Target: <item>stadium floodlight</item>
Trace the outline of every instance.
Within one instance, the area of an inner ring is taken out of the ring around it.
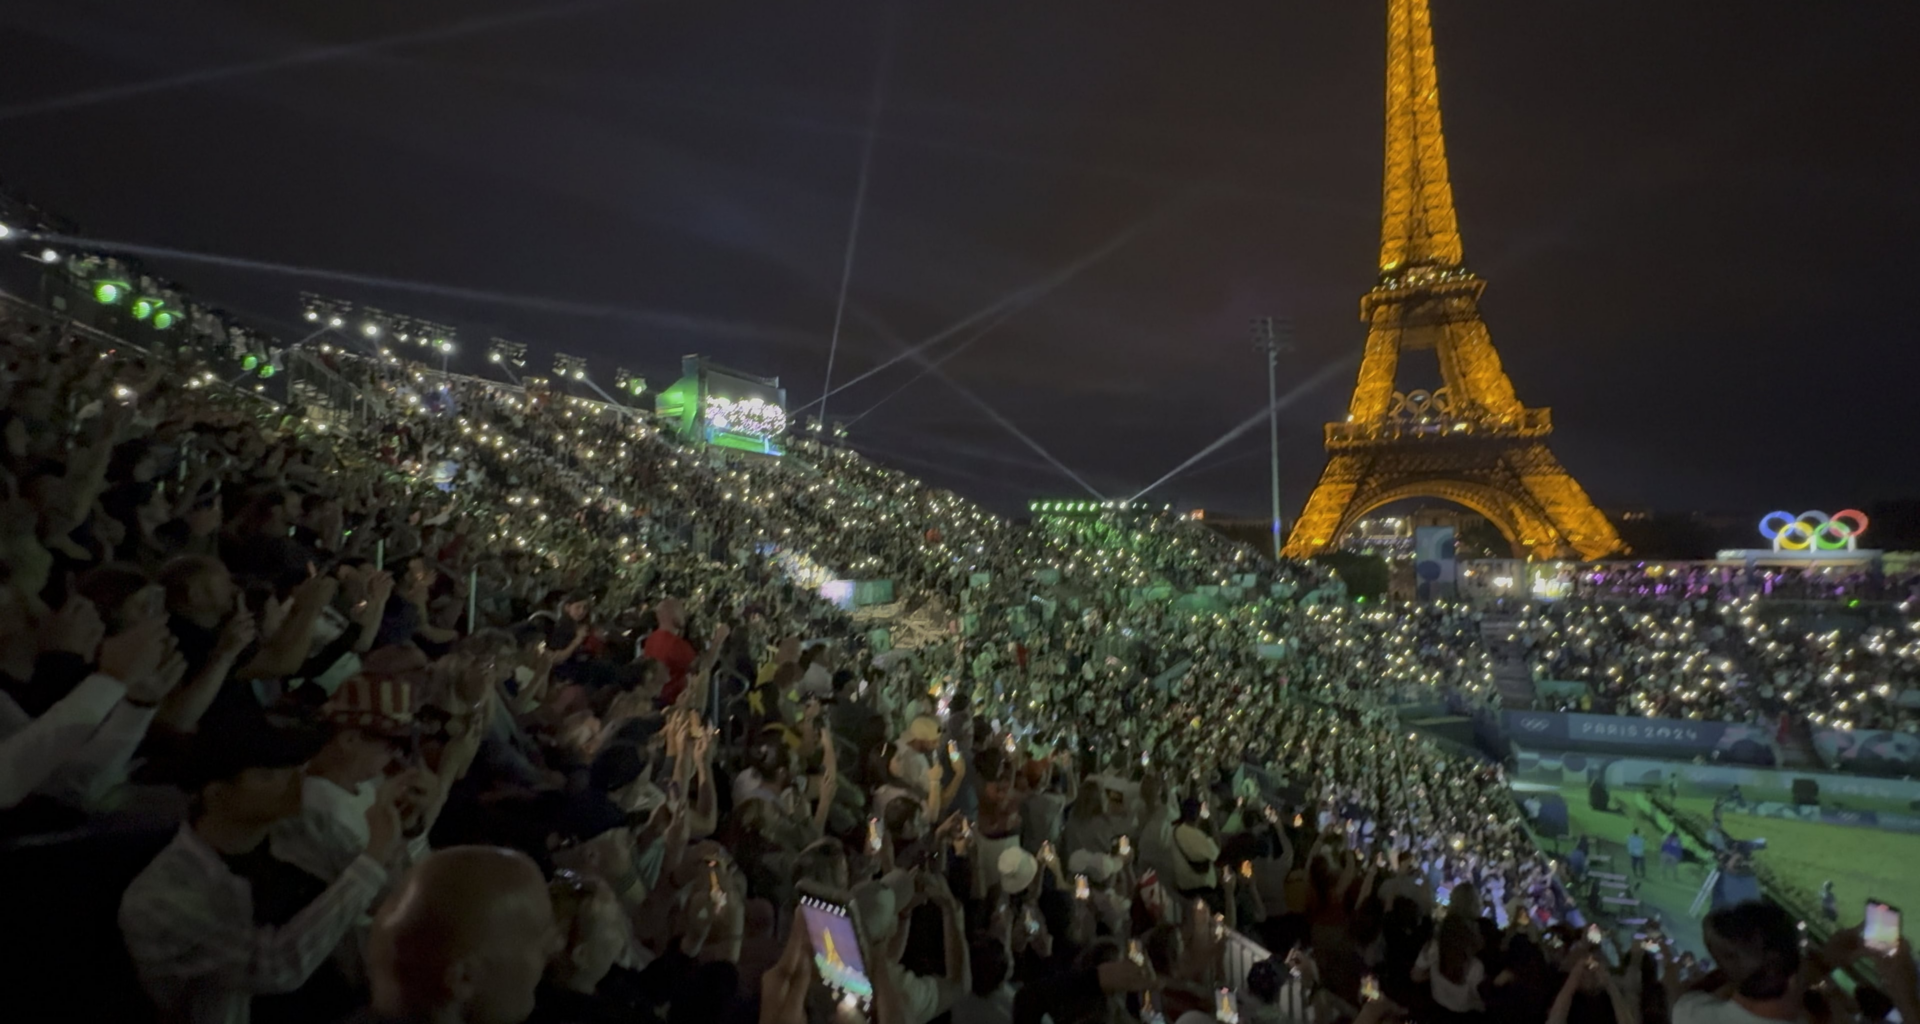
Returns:
[[[354,312],[354,306],[346,301],[331,298],[308,292],[302,292],[300,296],[303,319],[310,323],[324,324],[325,328],[338,329],[346,325],[348,316]]]
[[[153,316],[164,303],[163,300],[143,296],[135,299],[130,306],[130,312],[135,320],[144,321]]]
[[[555,353],[552,372],[556,377],[575,380],[585,380],[587,375],[586,360],[582,357],[575,356],[562,353]]]
[[[51,264],[58,262],[59,258],[58,252],[51,248],[44,248],[39,255],[41,262]]]
[[[152,323],[155,330],[169,330],[178,319],[172,311],[161,309],[154,312]]]
[[[96,301],[104,305],[110,305],[118,303],[127,293],[129,287],[126,282],[110,280],[101,280],[94,283],[93,294]]]
[[[487,354],[488,361],[517,369],[524,369],[526,362],[527,348],[525,344],[497,337],[489,339]]]
[[[629,395],[638,396],[646,390],[646,382],[644,377],[625,368],[617,368],[616,373],[616,389]]]
[[[10,237],[14,233],[12,228],[3,222],[0,222],[0,239],[5,239]]]

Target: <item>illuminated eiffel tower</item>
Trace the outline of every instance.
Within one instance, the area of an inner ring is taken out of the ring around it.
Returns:
[[[1361,317],[1370,327],[1347,418],[1324,428],[1329,461],[1284,547],[1287,557],[1307,557],[1333,550],[1355,521],[1382,504],[1428,496],[1454,502],[1487,517],[1522,556],[1595,559],[1624,550],[1614,528],[1544,443],[1551,430],[1550,409],[1521,406],[1477,306],[1486,283],[1465,267],[1445,154],[1428,0],[1388,0],[1388,44],[1382,232],[1378,284],[1361,300]],[[1402,352],[1433,351],[1442,386],[1401,392],[1395,386]]]

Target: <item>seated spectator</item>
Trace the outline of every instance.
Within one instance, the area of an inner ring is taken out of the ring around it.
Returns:
[[[372,995],[369,1009],[354,1019],[357,1024],[432,1024],[446,1020],[480,1024],[521,1024],[534,1010],[537,989],[548,961],[564,941],[555,927],[552,908],[539,869],[522,854],[496,848],[456,847],[434,852],[414,868],[376,914],[368,942],[368,964]]]

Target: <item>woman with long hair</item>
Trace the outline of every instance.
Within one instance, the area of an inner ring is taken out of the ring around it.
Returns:
[[[1485,978],[1485,970],[1479,959],[1482,939],[1471,918],[1459,913],[1450,913],[1441,919],[1433,938],[1420,954],[1412,970],[1412,981],[1428,983],[1433,1000],[1441,1012],[1435,1016],[1480,1015],[1486,1008],[1479,989]]]

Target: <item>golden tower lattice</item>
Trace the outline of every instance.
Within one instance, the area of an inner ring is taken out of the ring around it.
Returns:
[[[1346,420],[1325,425],[1326,466],[1283,550],[1288,557],[1308,557],[1332,550],[1355,521],[1377,507],[1406,498],[1434,497],[1458,503],[1488,518],[1521,555],[1540,558],[1598,558],[1624,549],[1615,529],[1547,448],[1551,410],[1521,406],[1477,307],[1486,283],[1465,267],[1445,155],[1428,0],[1389,0],[1382,232],[1378,282],[1361,300],[1361,318],[1370,328]],[[1401,354],[1433,351],[1442,386],[1401,392],[1395,389]]]

